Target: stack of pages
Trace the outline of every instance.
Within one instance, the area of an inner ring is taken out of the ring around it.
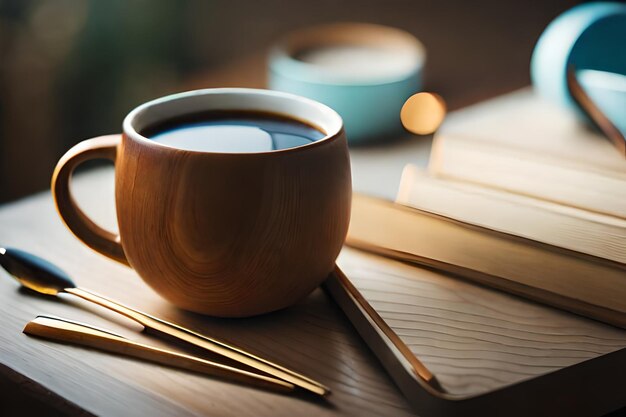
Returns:
[[[586,127],[571,115],[528,94],[521,99],[492,101],[464,111],[454,125],[443,129],[436,135],[429,166],[426,172],[409,165],[404,171],[396,203],[355,195],[350,230],[347,243],[351,246],[372,251],[451,273],[461,277],[539,301],[626,329],[626,162],[606,138]]]

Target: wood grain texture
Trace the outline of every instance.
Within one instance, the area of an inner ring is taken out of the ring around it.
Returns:
[[[430,415],[600,415],[626,405],[623,388],[626,383],[626,331],[544,306],[528,302],[511,295],[472,284],[435,271],[424,269],[350,249],[344,249],[337,263],[365,298],[412,351],[437,377],[449,394],[434,395],[423,386],[380,333],[368,333],[371,327],[362,316],[352,318],[358,328],[360,322],[365,328],[362,333],[417,410]],[[340,303],[346,311],[353,307],[351,300],[343,299]]]
[[[348,148],[344,131],[339,127],[324,138],[307,145],[278,151],[254,153],[219,153],[190,151],[161,145],[126,131],[116,141],[114,135],[80,142],[60,160],[52,180],[52,189],[59,212],[71,231],[90,247],[117,261],[130,265],[156,291],[177,306],[191,311],[222,317],[242,317],[271,312],[293,304],[313,291],[331,272],[346,235],[350,216],[351,182]],[[116,201],[119,237],[94,224],[75,204],[69,190],[69,179],[74,168],[84,160],[100,157],[114,158],[116,169]],[[187,94],[184,98],[174,98],[164,104],[155,104],[153,112],[163,121],[168,103],[191,107],[198,111],[198,95]],[[272,97],[296,108],[305,106],[287,96],[271,96],[263,90],[249,90],[251,105],[263,110],[261,98]],[[227,101],[243,95],[239,92],[222,93],[217,99]],[[136,116],[137,120],[146,120],[152,113],[146,110]],[[212,97],[203,95],[208,103]]]
[[[92,159],[106,159],[115,163],[119,143],[121,139],[121,135],[108,135],[85,140],[72,148],[60,159],[53,173],[51,184],[52,195],[59,215],[69,229],[89,247],[121,263],[128,265],[128,261],[124,253],[119,236],[112,233],[94,223],[78,206],[71,192],[70,182],[73,173],[80,164]]]
[[[15,381],[35,387],[40,400],[60,406],[67,414],[76,415],[78,411],[105,416],[218,415],[248,416],[271,415],[396,416],[413,415],[407,403],[341,313],[323,293],[316,291],[296,306],[284,311],[246,320],[213,319],[177,310],[150,290],[133,271],[105,260],[73,238],[55,215],[51,199],[45,195],[39,195],[0,209],[0,229],[4,244],[26,248],[59,264],[81,284],[158,315],[228,340],[308,374],[331,386],[333,393],[327,406],[300,399],[259,392],[217,380],[213,380],[84,349],[44,342],[32,343],[21,332],[22,325],[39,313],[51,313],[109,328],[130,337],[154,344],[161,343],[156,339],[136,333],[134,325],[104,311],[65,296],[61,302],[31,296],[17,290],[16,284],[0,273],[0,309],[3,313],[3,323],[0,327],[0,372]],[[430,139],[407,138],[379,146],[364,147],[351,149],[355,189],[394,199],[402,170],[407,163],[427,164]],[[97,223],[110,230],[116,229],[112,172],[87,174],[73,183],[79,204]],[[553,415],[566,414],[583,399],[590,401],[577,409],[580,415],[597,415],[617,406],[583,396],[555,393],[550,385],[541,383],[535,391],[523,390],[526,406],[532,406],[544,391],[551,399]],[[459,302],[429,299],[417,311],[436,328],[437,315],[441,313],[446,320],[457,319],[456,331],[461,331],[468,318],[449,310],[472,301],[473,293],[465,288],[480,288],[455,279],[460,298],[468,291],[467,300]],[[504,309],[514,331],[517,321],[525,322],[532,313],[524,310],[516,314],[520,304],[544,308],[498,292],[487,290],[505,298],[493,309]],[[614,353],[578,365],[601,373],[617,369],[615,360],[601,361]],[[494,408],[487,402],[473,414],[482,415],[487,411],[509,416],[513,407]],[[462,111],[449,114],[445,126],[464,125],[469,121]],[[489,329],[494,322],[489,301],[485,301],[485,324],[477,323],[473,327]],[[512,103],[529,97],[529,91],[520,91],[506,98]],[[524,338],[511,337],[491,342],[505,346]],[[410,391],[407,396],[414,405],[423,398]],[[431,338],[421,348],[439,350]],[[525,344],[532,355],[536,335]],[[437,373],[447,362],[447,358],[441,358]],[[255,73],[257,67],[250,65],[246,74]],[[512,310],[507,310],[508,299],[514,300]],[[235,72],[224,71],[224,80]],[[386,272],[382,277],[387,281],[393,278]],[[556,312],[575,320],[580,317]],[[391,308],[377,304],[379,311]],[[388,350],[380,359],[390,359]],[[550,373],[539,381],[550,380]],[[215,86],[228,85],[220,80]],[[359,275],[351,272],[356,283]],[[588,340],[586,336],[578,336],[581,341]],[[563,329],[546,329],[560,333]],[[436,337],[446,338],[442,331]],[[578,371],[572,378],[581,378]],[[364,270],[368,263],[360,262]],[[71,360],[76,364],[67,368]]]
[[[326,416],[407,416],[412,414],[406,402],[339,310],[322,291],[316,291],[296,306],[282,311],[245,320],[210,318],[175,308],[149,288],[134,271],[98,255],[72,236],[55,214],[52,200],[48,194],[42,194],[0,209],[0,227],[3,244],[25,248],[54,262],[68,272],[79,284],[155,315],[184,325],[199,332],[215,336],[304,373],[330,386],[333,392],[326,402],[318,402],[309,398],[277,394],[126,358],[122,358],[88,349],[32,339],[21,333],[24,324],[39,314],[51,314],[107,328],[140,342],[167,348],[184,348],[137,332],[137,325],[114,314],[67,295],[58,300],[34,296],[18,289],[18,284],[0,270],[0,308],[4,322],[0,327],[0,362],[25,378],[43,386],[90,413],[105,416],[181,416],[204,415],[227,416],[311,415]],[[74,187],[78,202],[103,227],[114,231],[113,178],[110,170],[88,174],[75,180]]]

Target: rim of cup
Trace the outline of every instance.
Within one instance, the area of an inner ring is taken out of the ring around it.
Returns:
[[[123,132],[132,139],[146,145],[199,154],[244,155],[273,154],[288,152],[294,152],[322,145],[339,135],[343,130],[343,122],[338,113],[331,108],[314,100],[288,93],[270,90],[246,88],[211,88],[188,91],[169,95],[146,102],[133,109],[125,118],[123,122]],[[247,152],[233,153],[201,151],[182,149],[163,144],[143,136],[140,132],[148,127],[163,121],[189,114],[195,114],[211,111],[253,111],[272,113],[311,125],[324,133],[324,137],[310,143],[290,148],[258,152]]]

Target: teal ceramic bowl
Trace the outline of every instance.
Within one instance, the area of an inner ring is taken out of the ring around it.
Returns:
[[[399,114],[403,104],[410,96],[421,90],[422,69],[425,61],[425,50],[421,43],[411,35],[401,30],[372,24],[341,23],[314,27],[292,33],[273,48],[269,58],[269,85],[271,89],[288,92],[314,99],[331,107],[339,113],[343,119],[349,143],[354,144],[383,140],[402,131]]]
[[[624,104],[623,93],[606,86],[606,82],[596,82],[602,75],[585,70],[601,71],[610,74],[607,79],[623,79],[626,74],[626,3],[610,2],[595,2],[580,5],[566,11],[549,24],[538,41],[532,56],[531,67],[531,75],[534,87],[543,96],[564,107],[578,109],[567,88],[566,74],[569,67],[574,67],[581,83],[597,104],[609,115],[621,115],[622,123],[626,118],[626,109],[617,107]],[[612,117],[615,122],[620,122]]]

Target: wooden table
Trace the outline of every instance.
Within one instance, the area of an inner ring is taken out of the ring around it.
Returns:
[[[86,322],[111,329],[128,337],[160,345],[157,340],[138,333],[136,325],[69,296],[58,299],[35,296],[23,290],[4,271],[0,272],[0,309],[4,318],[0,330],[0,373],[33,392],[50,404],[73,414],[78,410],[99,415],[124,416],[193,415],[250,416],[267,415],[410,415],[407,404],[341,312],[320,289],[295,307],[273,314],[246,320],[221,320],[208,318],[178,310],[153,293],[132,270],[113,263],[85,247],[67,231],[55,213],[50,195],[45,192],[0,209],[0,227],[3,245],[25,248],[54,262],[71,274],[80,285],[199,331],[226,339],[322,381],[333,389],[333,394],[327,402],[272,393],[95,351],[35,339],[21,333],[24,324],[39,314],[51,314]],[[112,224],[112,194],[112,171],[107,169],[89,173],[78,179],[76,187],[88,212],[93,213],[106,224]]]
[[[1,244],[26,249],[50,260],[68,272],[79,285],[172,321],[179,322],[193,329],[225,339],[307,374],[330,386],[334,392],[327,402],[272,393],[95,351],[31,338],[21,332],[24,325],[38,314],[50,314],[81,321],[107,328],[133,339],[165,346],[157,340],[137,332],[137,325],[66,295],[59,299],[36,296],[24,290],[2,270],[0,274],[0,309],[3,319],[0,332],[0,379],[12,381],[7,385],[32,395],[36,400],[18,403],[34,412],[78,414],[141,416],[176,415],[215,415],[252,416],[265,415],[400,416],[412,414],[406,401],[334,302],[319,289],[295,307],[276,313],[245,320],[227,320],[213,319],[178,310],[156,295],[132,270],[110,261],[88,249],[65,228],[55,212],[50,194],[45,192],[0,208]],[[425,164],[430,138],[400,140],[386,147],[378,146],[353,150],[355,189],[389,197],[394,195],[402,166],[407,162]],[[79,202],[90,215],[109,229],[115,229],[112,169],[100,168],[77,176],[74,183]]]
[[[317,290],[297,306],[281,312],[247,320],[215,320],[180,311],[161,299],[131,270],[109,261],[82,245],[63,225],[56,213],[50,195],[46,192],[0,207],[0,244],[26,249],[52,261],[67,271],[81,285],[154,314],[236,343],[318,379],[331,387],[334,393],[327,403],[273,394],[89,350],[32,339],[21,333],[23,326],[38,314],[53,314],[102,326],[127,336],[159,345],[158,340],[136,333],[137,326],[67,296],[57,300],[33,296],[22,290],[0,270],[0,311],[5,319],[0,328],[0,388],[9,393],[6,401],[0,401],[0,415],[30,410],[34,414],[50,414],[59,409],[61,414],[82,412],[100,415],[237,415],[382,415],[399,416],[412,414],[406,401],[340,310],[322,290]],[[354,190],[394,198],[403,165],[408,162],[425,166],[429,153],[431,138],[415,138],[408,136],[389,144],[356,148],[352,150]],[[86,173],[75,181],[77,195],[85,210],[95,219],[112,230],[116,228],[113,194],[113,174],[111,169]],[[242,58],[216,71],[193,78],[183,89],[232,86],[263,88],[265,83],[265,53]]]
[[[80,285],[146,311],[206,333],[226,339],[320,380],[334,389],[328,402],[278,395],[90,350],[33,339],[21,333],[23,326],[38,314],[52,314],[105,327],[137,340],[165,346],[157,340],[138,333],[136,325],[69,297],[60,300],[38,297],[18,289],[18,285],[0,270],[0,310],[4,318],[0,331],[0,415],[29,412],[33,415],[85,414],[138,416],[185,415],[354,415],[393,416],[412,415],[408,404],[342,312],[322,290],[317,290],[297,306],[281,312],[247,320],[220,320],[203,317],[176,309],[160,298],[131,270],[116,264],[93,252],[78,241],[64,226],[55,212],[50,194],[46,192],[0,207],[0,244],[26,249],[50,260],[67,271]],[[394,198],[403,165],[409,162],[425,166],[429,153],[431,138],[415,138],[408,136],[389,144],[356,148],[352,150],[354,190]],[[74,185],[80,203],[92,217],[111,230],[116,229],[112,169],[101,169],[78,176]],[[265,83],[264,54],[255,54],[192,80],[183,89],[232,86],[263,88]]]
[[[80,285],[193,329],[225,339],[314,377],[332,388],[333,394],[328,401],[272,393],[95,351],[31,338],[21,333],[24,324],[39,314],[50,314],[90,323],[113,330],[133,339],[163,346],[162,342],[137,332],[137,326],[106,311],[67,296],[57,299],[31,295],[0,270],[0,310],[4,319],[0,328],[0,389],[29,394],[32,399],[15,403],[8,409],[7,400],[0,402],[0,415],[22,414],[45,415],[85,414],[139,416],[186,415],[325,415],[394,416],[413,415],[408,404],[334,302],[321,290],[316,291],[298,305],[280,312],[250,319],[237,320],[213,319],[178,310],[153,293],[133,271],[106,259],[82,245],[62,224],[55,212],[49,193],[42,193],[0,208],[1,244],[26,249],[52,261],[70,273]],[[355,190],[392,199],[395,195],[402,168],[408,162],[422,166],[426,164],[430,147],[430,138],[407,137],[385,145],[353,148],[351,152]],[[113,171],[109,168],[100,168],[79,175],[74,184],[78,198],[85,211],[108,229],[116,229],[113,199]],[[448,116],[447,125],[463,122],[465,115],[461,112]]]
[[[325,402],[302,397],[275,394],[95,351],[33,339],[21,333],[24,324],[39,314],[52,314],[105,327],[134,339],[164,346],[160,341],[139,333],[136,325],[68,296],[59,300],[35,296],[19,289],[17,284],[0,271],[0,311],[4,319],[0,327],[0,392],[27,393],[29,399],[12,403],[0,397],[0,415],[25,414],[47,415],[82,414],[140,416],[234,415],[323,415],[395,416],[412,415],[408,404],[334,302],[319,289],[291,309],[256,318],[241,320],[212,319],[178,310],[161,299],[145,285],[133,271],[110,261],[86,248],[65,229],[54,210],[49,193],[42,193],[0,208],[0,244],[23,248],[49,259],[70,273],[80,285],[199,331],[226,339],[320,380],[333,389],[333,395]],[[421,166],[426,166],[431,139],[406,136],[390,143],[351,149],[354,190],[393,199],[403,166],[408,162]],[[85,211],[111,230],[115,228],[112,169],[100,169],[80,176],[76,182],[76,192]],[[262,57],[258,55],[192,81],[186,88],[221,86],[263,87]],[[450,114],[446,123],[451,124],[462,115]]]

